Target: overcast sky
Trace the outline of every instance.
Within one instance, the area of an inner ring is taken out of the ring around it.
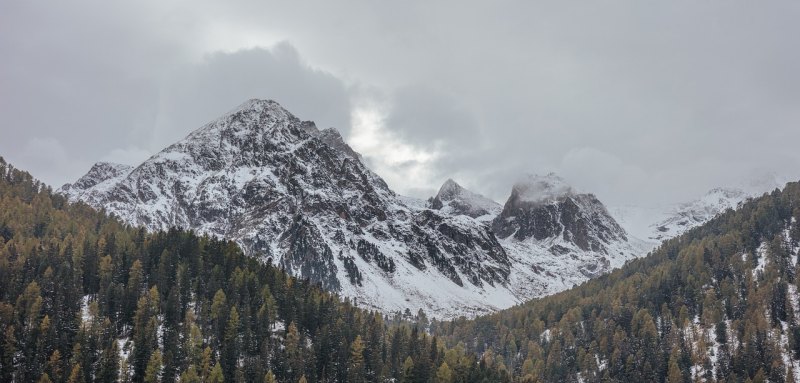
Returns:
[[[335,126],[396,191],[426,198],[448,177],[497,200],[506,199],[513,181],[523,174],[557,172],[580,190],[593,192],[609,204],[656,204],[690,199],[715,186],[731,185],[767,172],[800,180],[800,1],[595,1],[591,2],[339,1],[140,1],[132,2],[3,0],[0,11],[0,156],[56,187],[79,178],[97,160],[135,164],[249,98],[275,99],[300,118],[314,120],[320,128]]]

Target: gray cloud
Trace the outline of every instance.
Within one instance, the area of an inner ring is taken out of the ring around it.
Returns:
[[[300,117],[341,129],[379,172],[399,191],[425,197],[449,176],[498,200],[505,198],[514,179],[523,173],[557,171],[579,188],[594,192],[610,203],[657,203],[689,199],[714,186],[738,183],[742,178],[769,171],[800,179],[800,112],[799,52],[794,47],[794,36],[800,35],[800,5],[788,0],[765,4],[742,1],[599,2],[587,3],[502,1],[481,3],[443,2],[366,3],[353,1],[304,3],[228,2],[141,2],[123,7],[95,1],[58,4],[13,1],[0,3],[0,86],[0,154],[54,183],[76,178],[92,161],[108,158],[133,159],[154,151],[250,97],[275,98]],[[55,154],[63,147],[64,158],[47,163],[29,152],[48,145]],[[351,115],[369,115],[369,119],[350,119]]]
[[[319,128],[336,127],[344,134],[349,133],[350,105],[350,96],[344,83],[339,79],[325,72],[313,69],[303,62],[295,48],[287,43],[281,43],[271,49],[254,48],[227,53],[218,52],[207,55],[199,64],[179,68],[164,82],[160,96],[159,112],[154,131],[154,145],[162,145],[181,138],[189,132],[216,118],[221,114],[251,98],[273,98],[301,119],[314,119]]]
[[[266,48],[239,48],[227,51],[197,49],[192,37],[202,36],[196,25],[175,9],[144,6],[140,8],[112,5],[97,1],[50,4],[33,1],[0,3],[0,50],[5,61],[0,68],[0,115],[4,116],[0,128],[0,155],[55,186],[75,180],[95,162],[101,160],[135,164],[249,98],[274,98],[301,118],[316,120],[322,127],[337,126],[347,134],[349,124],[349,97],[343,81],[309,66],[290,43],[278,43]]]
[[[444,144],[461,148],[471,144],[479,143],[481,138],[480,126],[471,113],[471,109],[465,105],[459,105],[460,100],[454,95],[446,94],[434,89],[427,88],[423,85],[402,87],[392,95],[390,112],[385,123],[387,127],[401,134],[404,140],[419,146],[434,146],[438,144]]]

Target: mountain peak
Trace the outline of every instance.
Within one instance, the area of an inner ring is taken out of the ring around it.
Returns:
[[[490,219],[499,214],[501,207],[498,203],[482,195],[473,192],[464,188],[452,179],[447,179],[440,188],[436,196],[429,200],[429,207],[443,212],[448,214],[469,216],[473,218]]]
[[[516,240],[525,240],[532,238],[538,241],[562,237],[564,244],[574,245],[585,251],[607,252],[607,245],[615,241],[627,241],[626,233],[610,215],[605,207],[594,195],[577,193],[560,177],[552,172],[544,176],[528,175],[513,185],[512,192],[501,213],[493,222],[493,229],[500,239],[513,235]]]
[[[247,110],[262,110],[268,108],[276,108],[285,109],[277,102],[273,100],[269,99],[265,99],[251,98],[234,108],[232,112]]]
[[[444,200],[452,199],[448,197],[451,197],[457,195],[464,189],[457,183],[453,179],[449,178],[442,184],[437,194],[437,197]]]
[[[67,184],[62,186],[62,190],[67,190],[73,188],[80,190],[86,190],[106,181],[123,177],[132,171],[135,168],[129,165],[109,162],[96,162],[85,175],[72,184]]]

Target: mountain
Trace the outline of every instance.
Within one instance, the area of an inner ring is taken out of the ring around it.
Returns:
[[[426,383],[444,375],[455,381],[512,382],[508,372],[480,361],[480,357],[461,348],[448,349],[425,332],[426,318],[408,316],[389,318],[378,312],[361,309],[331,293],[245,254],[233,243],[174,229],[150,233],[123,223],[83,204],[71,204],[27,173],[13,168],[0,157],[0,329],[0,381],[5,382],[366,382],[398,382],[412,376]]]
[[[211,122],[133,168],[100,163],[79,180],[58,190],[72,201],[83,201],[94,207],[101,208],[127,222],[154,231],[177,227],[236,241],[246,253],[270,261],[293,274],[358,301],[359,305],[391,312],[422,309],[438,317],[472,315],[511,306],[532,297],[564,289],[618,266],[639,253],[594,196],[551,190],[552,200],[540,203],[553,207],[535,210],[532,205],[512,198],[504,207],[449,180],[429,202],[396,195],[379,176],[370,171],[335,129],[318,130],[313,122],[299,120],[274,101],[252,100]],[[559,217],[545,223],[554,227],[524,238],[523,232],[509,238],[506,220],[525,221],[526,230],[547,212],[559,212]],[[567,230],[557,231],[553,225],[569,224]]]
[[[438,210],[449,215],[465,215],[480,220],[491,219],[499,214],[503,207],[496,202],[479,194],[467,190],[451,179],[448,179],[440,188],[436,196],[430,199],[428,204],[431,209]]]
[[[491,222],[492,228],[514,264],[512,283],[518,294],[524,296],[540,296],[563,290],[588,279],[603,274],[633,258],[646,255],[646,246],[642,241],[628,236],[598,199],[591,194],[577,192],[561,178],[552,173],[545,176],[527,176],[514,185],[510,195],[501,212]]]
[[[664,219],[651,225],[654,233],[648,238],[656,240],[662,240],[674,237],[683,233],[689,229],[700,225],[708,221],[719,214],[729,209],[736,209],[740,203],[744,201],[749,197],[747,193],[740,189],[730,188],[716,188],[711,190],[701,198],[687,203],[680,204],[673,208]]]
[[[178,227],[234,240],[249,254],[268,259],[295,275],[307,278],[329,290],[358,299],[359,304],[390,311],[421,308],[438,315],[450,315],[465,309],[482,309],[509,306],[516,301],[506,293],[503,300],[492,302],[492,297],[506,289],[510,267],[507,255],[488,227],[467,217],[453,216],[421,207],[424,203],[396,195],[379,176],[371,172],[334,129],[318,130],[313,122],[301,121],[274,101],[250,100],[224,116],[206,125],[132,169],[99,164],[77,182],[59,189],[71,200],[79,200],[105,210],[131,224],[157,230]]]
[[[468,350],[488,355],[503,363],[521,381],[540,382],[796,382],[800,377],[800,325],[798,321],[800,294],[797,286],[800,245],[800,183],[794,181],[784,188],[745,202],[735,210],[726,210],[707,222],[665,241],[651,254],[572,289],[473,320],[437,323],[431,331],[450,345],[465,345]]]
[[[613,215],[627,231],[638,237],[651,242],[653,248],[662,241],[679,235],[706,222],[729,209],[736,209],[741,203],[780,188],[789,180],[772,173],[766,173],[760,175],[747,178],[734,187],[720,187],[712,189],[698,199],[673,205],[651,207],[633,206],[619,206],[612,208]]]

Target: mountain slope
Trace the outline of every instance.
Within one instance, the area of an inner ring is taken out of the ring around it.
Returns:
[[[71,204],[26,173],[15,169],[0,158],[0,329],[0,382],[221,382],[299,382],[394,382],[412,376],[431,382],[443,365],[453,365],[450,375],[459,381],[511,381],[505,371],[482,363],[462,348],[446,349],[417,326],[396,317],[391,323],[378,313],[365,311],[305,281],[295,279],[278,269],[245,255],[235,244],[176,230],[149,234],[91,209],[85,204]]]
[[[796,381],[800,376],[800,325],[797,320],[800,298],[796,284],[800,233],[800,183],[790,183],[784,189],[745,203],[736,211],[729,210],[706,223],[664,243],[651,255],[631,262],[619,269],[567,291],[474,320],[440,324],[433,331],[452,345],[462,341],[470,350],[502,360],[515,375],[526,381],[650,381],[654,382],[717,381]]]

